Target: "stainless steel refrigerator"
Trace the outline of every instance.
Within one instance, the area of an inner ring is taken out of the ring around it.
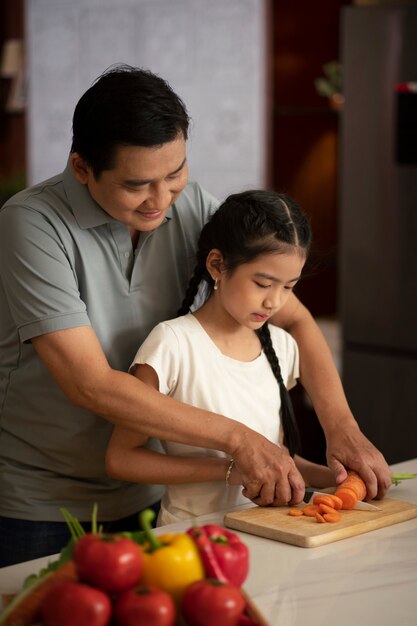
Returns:
[[[340,256],[339,293],[343,343],[342,376],[349,403],[364,432],[385,455],[388,462],[393,463],[417,456],[417,5],[395,3],[391,6],[351,6],[343,9],[341,15],[341,56],[345,102],[340,121]]]

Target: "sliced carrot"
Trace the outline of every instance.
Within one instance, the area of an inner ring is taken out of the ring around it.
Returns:
[[[348,475],[348,478],[347,478],[337,486],[342,487],[348,486],[354,490],[361,490],[357,479],[353,477]]]
[[[341,499],[334,494],[331,494],[330,496],[333,502],[333,508],[336,510],[340,510],[342,507],[343,503]]]
[[[347,478],[342,483],[337,486],[340,488],[346,487],[355,491],[359,500],[363,500],[366,496],[367,491],[366,486],[364,482],[361,477],[357,473],[352,470],[348,470],[347,474]]]
[[[325,504],[333,508],[333,501],[330,496],[331,495],[323,495],[322,494],[314,496],[313,500],[313,504],[319,505],[321,504]]]
[[[363,482],[362,478],[360,476],[356,471],[349,469],[347,472],[347,480],[353,479],[355,481]]]
[[[356,493],[349,488],[338,488],[336,491],[337,496],[343,501],[342,509],[349,510],[353,508],[358,501]]]
[[[320,514],[321,513],[316,513],[315,517],[317,522],[322,523],[326,523],[325,517]]]
[[[324,513],[323,516],[326,522],[336,523],[340,521],[341,518],[339,513],[336,511],[333,513]]]
[[[315,517],[316,513],[318,513],[319,510],[319,506],[314,504],[308,504],[302,509],[303,515],[311,517]]]
[[[297,509],[293,508],[288,510],[288,515],[293,516],[302,516],[303,514],[303,510],[301,509]]]
[[[319,513],[324,514],[324,513],[333,514],[337,513],[336,509],[325,504],[320,504],[319,507]]]

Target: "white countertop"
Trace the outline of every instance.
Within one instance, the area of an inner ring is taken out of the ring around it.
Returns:
[[[417,623],[417,518],[316,548],[302,548],[277,542],[243,533],[238,533],[250,549],[251,566],[249,576],[244,585],[246,591],[272,626],[322,626],[327,623],[336,626],[413,626]],[[0,569],[0,593],[12,593],[19,589],[25,577],[29,574],[37,571],[49,561],[49,557]],[[390,490],[389,497],[417,504],[417,478],[402,483]],[[394,472],[417,473],[417,459],[391,466]],[[223,512],[196,519],[198,523],[223,523]],[[190,522],[161,527],[157,532],[180,531],[191,526]]]

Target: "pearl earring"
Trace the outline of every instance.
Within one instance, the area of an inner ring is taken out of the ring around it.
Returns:
[[[218,290],[218,279],[216,278],[214,282],[214,286],[213,288],[214,290]]]

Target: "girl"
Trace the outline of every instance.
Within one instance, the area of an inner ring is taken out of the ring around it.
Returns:
[[[301,276],[311,242],[310,224],[295,202],[285,195],[268,191],[246,191],[228,197],[203,228],[199,240],[195,270],[177,318],[157,325],[139,349],[130,371],[150,386],[181,401],[222,414],[244,423],[278,445],[286,446],[307,483],[320,487],[331,485],[333,478],[329,468],[311,463],[297,455],[298,432],[287,390],[295,385],[300,376],[297,344],[287,332],[269,323],[284,304]],[[223,452],[180,444],[168,441],[162,442],[165,454],[146,446],[148,439],[116,425],[107,450],[106,467],[111,477],[124,480],[167,485],[158,520],[159,525],[230,508],[247,502],[237,466]],[[196,311],[191,310],[202,280],[206,285],[206,302]]]

